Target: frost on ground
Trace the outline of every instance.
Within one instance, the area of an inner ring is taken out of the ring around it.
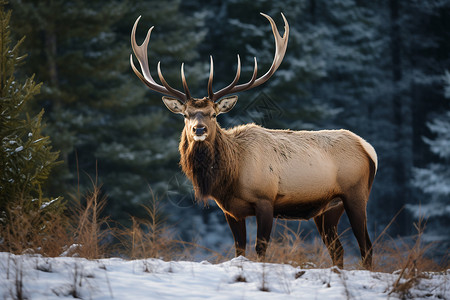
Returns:
[[[289,265],[256,263],[241,257],[219,264],[205,262],[174,261],[168,262],[156,259],[138,260],[129,261],[117,258],[94,260],[67,257],[53,258],[26,255],[18,256],[7,253],[0,253],[0,299],[17,299],[20,292],[23,299],[58,299],[69,297],[88,299],[200,299],[204,298],[225,299],[384,299],[397,299],[402,296],[390,293],[399,274],[376,273],[362,270],[312,269],[295,268]],[[414,299],[450,299],[450,270],[443,273],[426,273],[408,292],[406,297]]]

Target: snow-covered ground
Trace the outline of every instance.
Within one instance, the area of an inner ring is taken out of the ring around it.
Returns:
[[[17,299],[18,290],[22,289],[24,298],[31,299],[56,299],[77,297],[85,299],[202,299],[206,298],[221,299],[353,299],[398,299],[399,295],[389,293],[399,274],[378,273],[360,270],[314,269],[305,269],[295,268],[289,265],[256,263],[241,257],[219,264],[205,262],[176,261],[168,262],[156,259],[138,260],[129,261],[117,258],[94,260],[64,257],[56,258],[46,258],[38,256],[17,256],[6,253],[0,253],[0,299]],[[409,297],[416,299],[450,299],[450,270],[443,274],[428,273],[411,289]]]

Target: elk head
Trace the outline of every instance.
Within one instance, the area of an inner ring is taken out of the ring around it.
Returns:
[[[241,71],[241,64],[239,54],[237,57],[237,70],[234,80],[227,86],[215,93],[212,88],[214,69],[213,59],[210,55],[210,73],[208,83],[208,96],[200,99],[191,96],[186,80],[184,72],[184,62],[181,66],[181,75],[184,92],[178,90],[173,88],[167,83],[162,74],[160,61],[157,65],[158,76],[162,84],[158,84],[152,77],[149,70],[147,51],[151,33],[154,27],[150,28],[142,45],[139,46],[136,42],[135,35],[140,16],[136,21],[133,27],[131,35],[131,45],[141,67],[142,73],[135,67],[132,54],[130,57],[130,63],[135,74],[152,90],[168,96],[164,96],[162,99],[167,108],[174,113],[181,114],[185,116],[185,128],[189,142],[201,142],[207,140],[214,140],[217,127],[216,116],[229,111],[233,108],[237,101],[238,97],[234,96],[224,97],[230,94],[241,92],[258,86],[267,81],[275,72],[280,65],[282,61],[286,51],[289,33],[289,26],[287,21],[283,14],[282,15],[285,25],[285,31],[283,37],[281,37],[275,23],[271,17],[265,14],[260,13],[269,20],[275,39],[275,53],[272,65],[268,71],[262,76],[257,79],[257,61],[254,57],[254,68],[253,75],[249,82],[243,84],[237,85]]]

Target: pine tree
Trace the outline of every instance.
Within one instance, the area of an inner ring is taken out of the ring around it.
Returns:
[[[149,27],[155,25],[149,48],[149,61],[152,74],[156,75],[156,62],[160,60],[165,77],[174,87],[181,86],[180,71],[181,62],[186,62],[186,73],[191,91],[195,90],[198,75],[207,65],[195,63],[197,45],[202,41],[205,32],[197,30],[202,22],[201,16],[186,16],[180,12],[180,0],[149,3],[135,0],[119,1],[74,1],[52,0],[35,3],[12,0],[12,7],[21,13],[20,28],[29,32],[30,40],[24,45],[34,58],[30,65],[39,67],[39,77],[49,83],[39,100],[48,110],[48,131],[59,143],[54,146],[61,150],[67,172],[52,179],[52,188],[64,187],[65,192],[70,191],[77,185],[77,170],[81,172],[80,191],[91,186],[86,173],[92,176],[98,172],[98,180],[102,185],[102,191],[108,195],[108,206],[105,212],[120,220],[140,212],[139,205],[149,198],[149,184],[156,192],[167,189],[167,182],[178,169],[178,155],[177,144],[183,123],[167,112],[161,101],[161,95],[149,91],[132,71],[129,62],[131,52],[130,33],[137,16],[142,15],[136,36],[138,43],[142,42]]]
[[[450,126],[450,109],[445,112],[439,114],[431,121],[427,123],[427,127],[434,136],[434,138],[423,137],[424,142],[428,145],[430,150],[436,157],[435,162],[430,163],[423,168],[414,168],[414,174],[413,185],[423,192],[427,196],[421,198],[420,204],[409,204],[408,208],[416,218],[424,217],[428,220],[429,233],[447,241],[449,243],[448,233],[446,229],[450,223]],[[450,74],[447,70],[444,77],[444,92],[447,99],[450,99]],[[450,102],[446,104],[449,107]]]
[[[121,83],[118,68],[124,69],[125,63],[119,58],[127,55],[124,46],[120,44],[113,45],[116,41],[110,26],[123,16],[125,4],[114,1],[102,2],[49,0],[36,2],[27,2],[12,0],[11,5],[15,12],[23,16],[13,21],[19,35],[27,34],[28,37],[23,46],[30,55],[29,64],[23,69],[37,71],[37,79],[47,82],[37,99],[37,106],[46,108],[47,127],[45,132],[53,137],[55,146],[61,153],[63,164],[50,179],[50,189],[62,193],[72,192],[71,186],[76,184],[77,171],[75,152],[79,154],[79,169],[91,174],[95,173],[96,160],[92,150],[99,138],[98,122],[105,121],[104,107],[116,106],[117,99],[125,94],[120,89]],[[105,102],[109,97],[110,103]]]
[[[11,11],[5,11],[6,1],[0,0],[0,111],[0,215],[3,224],[8,222],[7,209],[19,204],[24,212],[31,211],[59,210],[61,206],[60,198],[50,200],[43,196],[42,188],[57,160],[59,153],[52,151],[50,137],[42,135],[43,123],[42,125],[43,110],[33,117],[27,114],[32,98],[40,92],[41,84],[36,83],[33,76],[23,81],[15,77],[16,68],[22,64],[26,56],[19,53],[19,49],[25,38],[20,39],[14,46],[12,42],[9,24],[11,16]]]
[[[435,157],[429,149],[429,144],[421,137],[430,135],[429,118],[448,108],[448,101],[445,101],[441,91],[442,87],[441,76],[435,74],[442,74],[444,66],[448,66],[450,62],[450,49],[448,23],[450,12],[450,0],[442,1],[385,1],[385,5],[389,10],[388,28],[390,44],[389,60],[384,64],[391,73],[387,75],[391,82],[384,89],[389,93],[385,99],[389,99],[391,103],[382,100],[385,107],[391,107],[393,116],[389,120],[393,130],[388,132],[391,138],[383,151],[388,154],[385,164],[389,165],[392,180],[390,185],[387,181],[383,186],[395,192],[383,198],[390,199],[389,203],[397,203],[398,207],[408,204],[414,204],[423,201],[421,193],[413,193],[411,182],[415,181],[414,177],[413,166],[422,167],[434,161]],[[409,221],[404,224],[411,229]]]
[[[120,59],[127,63],[120,76],[120,89],[123,95],[118,98],[115,94],[103,101],[111,103],[106,112],[110,121],[97,125],[103,127],[102,136],[95,141],[98,145],[95,150],[95,155],[99,162],[100,179],[110,200],[110,211],[120,220],[129,219],[129,214],[140,216],[142,212],[140,205],[146,203],[151,197],[149,186],[156,193],[162,194],[167,192],[170,180],[179,170],[178,142],[183,124],[179,117],[168,112],[161,100],[161,95],[150,91],[132,72],[129,63],[129,56],[132,52],[130,44],[130,30],[138,15],[142,16],[135,36],[139,44],[143,41],[149,27],[154,26],[148,53],[150,70],[156,79],[156,63],[160,60],[164,75],[171,85],[181,90],[180,65],[185,62],[186,74],[190,89],[194,93],[203,76],[199,76],[206,66],[195,60],[198,58],[196,48],[204,37],[203,20],[202,16],[184,14],[180,8],[181,0],[162,1],[150,4],[139,1],[130,1],[128,6],[133,8],[127,11],[122,21],[117,26],[117,41],[124,46],[126,54]]]

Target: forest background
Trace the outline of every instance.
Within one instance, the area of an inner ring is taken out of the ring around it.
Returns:
[[[365,1],[351,0],[308,0],[266,1],[262,0],[198,1],[189,0],[147,1],[67,1],[59,0],[31,1],[11,0],[8,5],[13,11],[11,22],[13,40],[26,36],[20,50],[28,55],[16,77],[35,75],[34,80],[43,83],[40,94],[34,97],[29,113],[35,114],[44,109],[45,134],[49,136],[61,162],[53,170],[43,189],[43,194],[55,198],[62,195],[67,206],[71,205],[71,195],[84,192],[92,186],[91,179],[95,177],[107,199],[104,215],[125,226],[131,222],[130,216],[145,217],[142,207],[158,197],[162,215],[182,240],[197,240],[199,244],[218,251],[232,244],[232,237],[221,211],[213,204],[205,208],[195,203],[191,186],[179,169],[178,143],[183,125],[182,118],[167,111],[159,94],[149,91],[132,72],[129,64],[131,27],[138,16],[142,15],[137,34],[138,43],[142,42],[149,27],[155,26],[149,48],[149,63],[152,73],[156,74],[156,64],[160,60],[165,77],[172,85],[181,88],[179,67],[183,61],[191,93],[197,97],[205,96],[209,67],[209,55],[213,55],[215,64],[215,90],[231,83],[236,67],[236,54],[240,54],[243,65],[243,82],[252,75],[253,57],[257,57],[260,70],[267,70],[272,62],[274,46],[270,27],[259,11],[273,16],[282,33],[281,11],[289,21],[291,32],[286,56],[275,76],[265,85],[241,94],[237,106],[229,113],[218,118],[223,127],[252,122],[271,128],[289,128],[294,130],[349,129],[363,137],[376,148],[379,159],[379,167],[368,207],[368,227],[372,236],[378,235],[397,214],[389,230],[391,237],[410,235],[414,230],[413,221],[423,216],[427,221],[426,239],[438,242],[442,251],[449,249],[450,200],[450,64],[450,1],[388,0]],[[341,228],[348,227],[344,216]]]

